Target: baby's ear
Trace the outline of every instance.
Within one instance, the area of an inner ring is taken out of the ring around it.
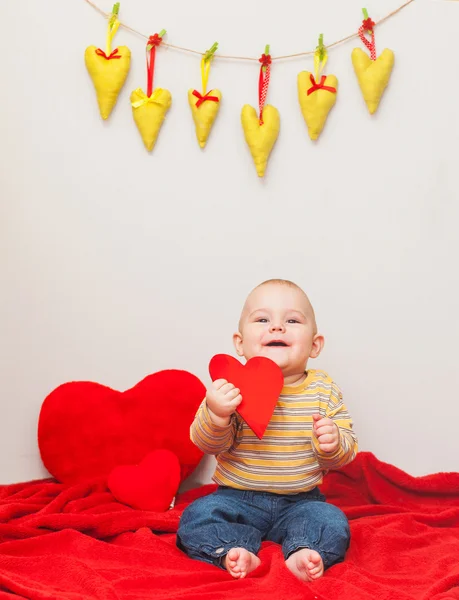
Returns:
[[[242,336],[240,332],[237,332],[233,334],[233,343],[237,353],[239,356],[243,356],[243,350],[242,346],[243,342],[242,341]]]
[[[311,350],[310,357],[313,358],[317,358],[320,354],[324,346],[324,336],[320,335],[321,334],[316,334],[313,339],[312,349]]]

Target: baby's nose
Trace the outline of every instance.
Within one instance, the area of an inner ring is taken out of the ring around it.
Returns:
[[[271,326],[270,330],[274,332],[277,331],[284,331],[285,329],[284,325],[281,323],[272,323]]]

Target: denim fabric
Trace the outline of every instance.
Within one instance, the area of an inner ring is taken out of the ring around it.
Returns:
[[[347,519],[342,511],[334,506],[325,502],[325,498],[316,487],[312,491],[291,495],[280,495],[266,492],[246,491],[223,487],[219,487],[216,492],[193,502],[183,513],[177,535],[177,546],[191,557],[206,562],[221,566],[222,559],[231,548],[238,547],[244,548],[257,555],[262,541],[267,540],[280,544],[285,558],[297,550],[303,548],[309,548],[317,551],[321,555],[325,569],[343,560],[350,541],[350,531]]]

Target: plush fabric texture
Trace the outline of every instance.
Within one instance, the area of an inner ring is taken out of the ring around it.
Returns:
[[[259,116],[255,108],[249,105],[244,105],[241,114],[241,121],[246,142],[249,148],[259,177],[263,177],[267,166],[269,157],[277,139],[280,131],[280,116],[278,110],[274,106],[266,105],[263,109],[263,124],[260,124]]]
[[[255,357],[249,360],[245,365],[230,355],[220,354],[212,358],[209,365],[210,376],[213,381],[223,379],[230,382],[239,389],[242,396],[242,403],[238,406],[237,411],[260,440],[261,439],[269,423],[284,385],[284,380],[281,369],[270,359],[263,357]]]
[[[131,55],[130,49],[125,46],[118,46],[113,52],[116,57],[109,59],[97,53],[98,49],[96,46],[89,46],[85,52],[85,61],[86,67],[91,78],[96,92],[100,115],[104,120],[108,119],[117,101],[119,93],[123,87],[130,69]]]
[[[389,49],[384,49],[374,62],[361,48],[355,48],[352,52],[351,56],[354,69],[364,99],[370,114],[374,114],[377,110],[384,92],[389,82],[395,59],[393,51]]]
[[[38,427],[38,442],[43,463],[52,476],[63,483],[75,483],[102,476],[106,477],[117,466],[138,464],[150,452],[156,449],[168,449],[177,455],[181,466],[181,480],[185,479],[194,469],[202,457],[202,452],[190,441],[189,434],[190,425],[205,394],[205,387],[197,377],[185,371],[175,370],[165,370],[148,376],[132,388],[124,392],[117,391],[98,383],[90,382],[72,382],[61,385],[48,395],[41,408]]]
[[[159,449],[150,453],[137,465],[127,465],[115,467],[108,477],[108,487],[117,500],[134,508],[159,512],[168,510],[178,490],[180,484],[181,468],[177,456],[169,450]]]
[[[218,99],[216,100],[207,100],[201,103],[200,102],[201,98],[195,95],[195,90],[189,88],[188,93],[188,100],[195,126],[196,136],[200,147],[204,148],[206,144],[214,122],[220,109],[222,95],[219,89],[213,89],[203,96],[205,96]]]
[[[392,466],[379,461],[370,453],[360,453],[356,460],[341,471],[328,473],[322,488],[329,501],[342,508],[350,519],[351,544],[345,561],[329,569],[321,579],[313,583],[302,583],[286,569],[280,547],[272,543],[264,543],[260,553],[262,565],[244,580],[234,580],[223,570],[188,558],[175,547],[175,534],[181,513],[191,500],[214,490],[212,485],[179,496],[175,508],[166,512],[138,511],[117,503],[102,481],[68,486],[50,481],[41,481],[0,487],[0,600],[21,597],[31,600],[73,600],[77,599],[112,600],[169,600],[177,598],[184,600],[268,600],[459,600],[459,473],[441,473],[416,479]]]
[[[159,132],[169,110],[172,102],[172,97],[168,89],[156,88],[149,98],[141,88],[138,88],[131,93],[130,99],[132,107],[133,117],[145,147],[149,152],[154,148]]]
[[[332,75],[325,76],[324,86],[318,89],[314,89],[314,83],[311,79],[312,73],[308,71],[303,71],[298,74],[297,81],[298,98],[302,114],[308,129],[309,136],[311,140],[317,140],[322,132],[329,114],[336,102],[337,97],[338,83],[336,76]],[[331,91],[325,88],[331,88],[336,90],[336,92]]]

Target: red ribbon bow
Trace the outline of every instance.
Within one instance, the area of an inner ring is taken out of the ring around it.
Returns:
[[[202,95],[199,91],[195,90],[191,93],[199,99],[196,103],[196,107],[199,108],[202,103],[208,100],[208,101],[219,102],[219,98],[215,96],[211,96],[209,95],[210,91],[204,95]]]
[[[375,22],[370,18],[368,18],[363,21],[363,25],[362,25],[364,29],[370,32],[372,32],[375,25]]]
[[[118,48],[116,48],[112,51],[110,55],[108,57],[106,54],[102,49],[98,48],[95,52],[97,55],[102,56],[107,60],[114,59],[119,59],[123,57],[119,54],[117,54],[118,52]]]
[[[336,93],[336,88],[329,86],[325,86],[324,84],[326,79],[326,75],[322,75],[319,83],[316,82],[314,77],[312,73],[310,76],[310,80],[312,84],[313,84],[311,88],[308,89],[307,94],[308,96],[315,91],[319,89],[323,89],[330,92],[335,93]]]
[[[149,37],[148,44],[150,46],[158,46],[161,44],[162,40],[162,39],[156,32],[155,34]]]
[[[271,62],[271,57],[268,53],[268,55],[262,54],[261,58],[259,60],[263,67],[266,67],[270,65],[272,61]]]

